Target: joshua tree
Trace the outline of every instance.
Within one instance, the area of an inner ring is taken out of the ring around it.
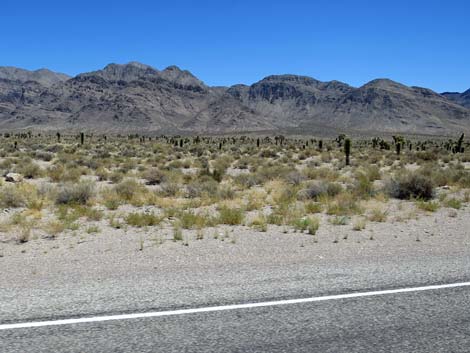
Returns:
[[[84,133],[82,132],[80,133],[80,137],[81,145],[85,144],[84,143]]]
[[[346,135],[345,134],[341,134],[334,140],[338,143],[338,147],[342,147],[341,146],[346,137]]]
[[[393,136],[394,144],[395,142],[396,153],[398,156],[400,155],[402,146],[405,144],[405,141],[403,137],[401,136]]]
[[[57,137],[57,142],[60,143],[61,139],[61,135],[58,131],[56,135]]]
[[[456,146],[455,147],[454,153],[462,153],[464,152],[464,148],[462,147],[464,138],[464,133],[462,133],[462,134],[457,142]]]
[[[347,137],[344,141],[344,149],[346,160],[346,165],[349,166],[350,164],[350,160],[351,144],[351,140],[348,138]]]

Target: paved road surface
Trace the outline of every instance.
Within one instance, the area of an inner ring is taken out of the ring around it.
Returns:
[[[0,353],[53,352],[299,352],[470,352],[470,287],[454,288],[268,307],[162,317],[32,328],[0,330]],[[177,269],[172,273],[132,272],[132,276],[115,278],[83,278],[76,281],[26,284],[0,289],[0,325],[24,322],[181,309],[285,299],[313,297],[336,294],[470,281],[470,257],[467,249],[457,249],[452,252],[431,252],[426,256],[403,256],[332,259],[328,261],[294,261],[277,265],[270,263],[235,267],[231,264],[202,269]]]

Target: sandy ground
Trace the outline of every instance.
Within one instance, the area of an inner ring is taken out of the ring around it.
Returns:
[[[398,253],[406,253],[437,252],[458,250],[470,246],[470,207],[466,206],[459,210],[443,208],[434,213],[420,213],[416,219],[396,216],[383,223],[367,222],[365,230],[353,231],[352,220],[346,225],[333,225],[323,218],[316,236],[294,231],[288,227],[269,225],[267,232],[259,232],[245,226],[222,226],[204,229],[204,239],[196,240],[196,230],[183,230],[183,242],[173,242],[172,230],[169,226],[142,228],[113,229],[108,227],[100,233],[88,234],[83,229],[66,234],[54,239],[35,239],[23,244],[8,241],[0,242],[0,261],[2,286],[8,286],[34,278],[46,279],[69,274],[77,275],[95,273],[106,275],[116,271],[140,267],[169,269],[181,266],[215,266],[219,263],[272,263],[278,265],[294,261],[362,256],[379,253],[386,257]],[[404,215],[409,214],[404,206],[395,206],[400,208]]]

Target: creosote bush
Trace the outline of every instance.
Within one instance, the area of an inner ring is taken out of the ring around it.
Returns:
[[[86,205],[93,196],[94,196],[95,188],[94,184],[86,182],[80,182],[82,183],[64,185],[59,188],[55,201],[57,205],[66,204],[71,205],[75,204],[82,205]]]
[[[387,186],[387,191],[390,196],[399,199],[416,199],[429,200],[434,197],[434,186],[432,180],[420,174],[416,173],[407,173],[398,176],[390,180]]]

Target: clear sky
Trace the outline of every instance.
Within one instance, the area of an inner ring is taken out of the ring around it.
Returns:
[[[232,0],[166,1],[135,0],[131,1],[71,0],[52,1],[48,0],[0,0],[0,66],[15,66],[31,69],[44,67],[71,74],[99,69],[112,62],[119,63],[139,61],[161,69],[174,64],[188,70],[210,85],[250,84],[270,74],[291,73],[311,76],[321,80],[335,79],[359,86],[374,78],[389,78],[411,85],[425,86],[438,91],[463,91],[470,88],[470,1],[405,0],[367,1],[326,0],[312,1],[289,0],[281,1]]]

